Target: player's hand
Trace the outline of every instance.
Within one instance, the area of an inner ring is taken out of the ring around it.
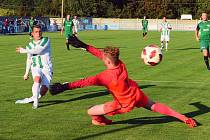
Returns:
[[[21,47],[17,47],[16,50],[17,53],[20,53]]]
[[[75,47],[76,48],[85,48],[85,50],[87,46],[88,45],[78,39],[75,35],[72,36],[70,36],[68,40],[68,43]]]
[[[26,50],[25,49],[21,47],[17,47],[16,50],[17,53],[26,53]]]
[[[53,94],[53,96],[63,92],[66,90],[67,90],[66,84],[56,83],[53,84],[49,86],[49,91],[52,96]]]
[[[27,74],[26,73],[23,77],[24,80],[28,80],[29,79],[29,75]]]

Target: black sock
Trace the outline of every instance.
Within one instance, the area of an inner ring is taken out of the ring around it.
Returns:
[[[204,61],[207,67],[208,69],[209,67],[209,63],[208,56],[204,56]]]
[[[145,35],[145,33],[143,33],[143,38]]]
[[[66,43],[67,50],[70,50],[69,45],[70,44]]]

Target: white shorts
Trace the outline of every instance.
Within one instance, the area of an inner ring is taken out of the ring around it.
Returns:
[[[170,39],[169,35],[161,35],[161,42],[164,41],[169,41]]]
[[[49,86],[52,80],[52,71],[46,69],[36,68],[31,68],[31,72],[34,80],[35,76],[40,76],[41,78],[41,85],[44,85],[48,87],[49,89]]]
[[[74,29],[74,33],[77,34],[78,30],[78,28],[76,26]]]

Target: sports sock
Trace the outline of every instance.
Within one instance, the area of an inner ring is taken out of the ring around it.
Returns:
[[[174,117],[184,122],[186,122],[184,121],[188,118],[186,116],[179,113],[167,106],[163,104],[159,103],[154,103],[156,104],[153,104],[151,108],[154,112],[158,112],[158,113]]]
[[[145,33],[143,33],[143,38],[145,35]]]
[[[69,45],[70,44],[66,43],[67,50],[70,50]]]
[[[147,31],[145,34],[146,37],[147,33]]]
[[[166,42],[166,51],[168,48],[168,42]]]
[[[164,43],[162,41],[161,43],[161,49],[165,48],[164,47]]]
[[[33,107],[36,108],[38,107],[38,100],[40,89],[40,83],[34,82],[32,88],[33,98],[34,104],[33,102]]]
[[[208,70],[209,67],[209,63],[208,56],[204,56],[204,61],[207,67]]]

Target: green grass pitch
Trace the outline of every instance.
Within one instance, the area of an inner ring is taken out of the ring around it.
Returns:
[[[194,32],[171,32],[171,40],[169,44],[169,50],[164,52],[163,60],[159,65],[152,67],[144,65],[140,58],[140,52],[145,45],[154,44],[160,44],[160,32],[149,32],[147,39],[143,41],[141,31],[84,31],[79,33],[79,38],[85,42],[100,48],[110,45],[120,48],[120,57],[126,65],[130,78],[136,80],[145,93],[153,100],[164,103],[181,113],[194,118],[199,122],[199,127],[191,129],[176,119],[169,117],[143,109],[135,109],[131,112],[126,114],[113,116],[108,118],[113,120],[115,124],[108,126],[93,126],[89,117],[86,112],[90,106],[113,100],[104,87],[89,87],[66,92],[56,96],[51,96],[49,93],[40,100],[40,108],[33,110],[31,104],[20,105],[15,104],[15,100],[32,96],[31,90],[32,82],[31,76],[28,81],[24,81],[22,77],[25,71],[25,65],[26,55],[15,54],[15,48],[18,46],[25,46],[29,41],[29,35],[14,35],[0,36],[0,140],[64,140],[68,139],[79,140],[168,140],[205,140],[209,139],[210,133],[210,85],[210,73],[205,67],[202,55],[199,49],[199,44],[194,37]],[[72,81],[96,74],[105,69],[102,62],[88,53],[79,49],[73,48],[69,51],[66,50],[64,37],[57,33],[45,33],[42,35],[51,37],[52,54],[54,69],[53,82],[57,81],[61,82]]]

